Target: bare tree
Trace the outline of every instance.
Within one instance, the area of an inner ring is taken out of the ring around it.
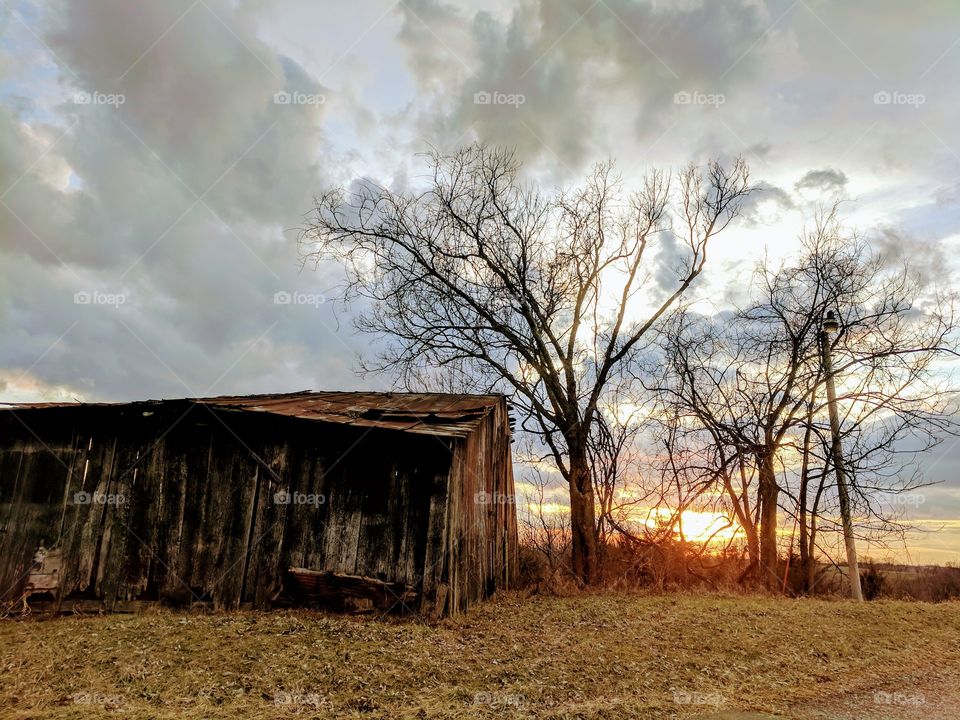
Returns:
[[[604,550],[618,528],[629,522],[637,509],[649,503],[658,489],[648,487],[642,482],[641,451],[638,440],[645,423],[645,408],[630,387],[624,385],[610,391],[614,404],[605,405],[597,415],[588,442],[588,460],[594,483],[597,511],[597,531],[601,565]]]
[[[543,466],[545,459],[537,456],[532,438],[527,438],[525,451],[518,459],[523,469],[521,472],[522,484],[526,489],[519,501],[518,523],[520,530],[520,541],[523,546],[534,549],[546,559],[551,580],[562,570],[566,571],[570,568],[566,561],[566,556],[570,548],[570,529],[569,516],[554,511],[548,495],[551,488],[551,473],[545,470]]]
[[[635,361],[651,330],[704,270],[710,240],[731,222],[749,188],[747,166],[739,159],[727,168],[715,161],[702,170],[690,165],[673,181],[665,172],[649,172],[637,193],[627,195],[611,164],[599,165],[582,186],[548,195],[519,179],[519,162],[511,151],[474,144],[451,155],[430,154],[431,178],[423,191],[399,193],[365,182],[318,196],[315,211],[300,237],[305,258],[342,260],[347,272],[346,297],[365,301],[358,328],[393,339],[379,357],[363,366],[368,370],[397,372],[402,383],[431,365],[465,374],[473,388],[511,392],[525,430],[535,433],[548,450],[569,487],[573,569],[584,583],[593,580],[597,555],[595,496],[588,448],[598,410],[610,388]],[[669,230],[680,249],[669,291],[652,293],[650,278],[658,260],[657,238]]]
[[[858,509],[858,531],[890,531],[893,520],[880,509],[882,493],[902,493],[918,486],[915,474],[904,474],[916,452],[935,446],[952,428],[952,387],[934,370],[937,359],[954,352],[957,325],[954,296],[928,287],[907,267],[890,267],[860,237],[843,235],[835,208],[818,217],[814,228],[802,237],[802,257],[776,268],[763,263],[756,272],[755,299],[747,307],[719,317],[701,317],[687,311],[677,313],[664,336],[665,381],[657,387],[665,409],[681,417],[683,447],[708,466],[712,459],[721,485],[749,539],[751,559],[768,585],[777,585],[777,531],[783,512],[800,526],[801,555],[810,576],[818,532],[839,527],[824,511],[836,503],[836,487],[828,481],[831,445],[819,341],[821,321],[827,311],[835,311],[841,320],[841,330],[833,340],[834,371],[840,380],[845,473],[849,477]]]

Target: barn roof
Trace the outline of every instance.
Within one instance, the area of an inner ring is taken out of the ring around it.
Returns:
[[[503,396],[430,393],[302,391],[291,393],[153,400],[113,403],[0,403],[0,412],[6,411],[75,408],[121,408],[126,407],[147,410],[155,406],[188,404],[203,405],[217,410],[265,413],[316,421],[366,427],[378,427],[415,433],[449,436],[466,436],[502,400]]]

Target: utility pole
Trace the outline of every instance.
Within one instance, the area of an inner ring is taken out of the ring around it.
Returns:
[[[839,325],[833,311],[826,311],[820,334],[822,366],[825,376],[832,440],[831,456],[835,468],[844,538],[846,549],[848,572],[850,580],[851,597],[858,602],[863,600],[851,513],[849,493],[845,474],[841,441],[839,416],[837,408],[834,376],[831,351],[830,334],[839,330]]]

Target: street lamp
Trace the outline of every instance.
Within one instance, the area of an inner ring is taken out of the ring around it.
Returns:
[[[858,601],[863,600],[851,513],[849,495],[844,467],[840,430],[840,424],[837,406],[834,374],[832,361],[830,335],[839,331],[839,324],[833,311],[827,311],[823,319],[820,335],[822,368],[825,376],[832,438],[831,454],[836,474],[840,507],[852,598]]]
[[[839,324],[836,318],[834,311],[828,310],[824,316],[822,328],[826,333],[833,333],[839,331]]]

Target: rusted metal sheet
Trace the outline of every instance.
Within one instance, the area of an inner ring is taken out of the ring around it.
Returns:
[[[217,409],[267,413],[310,420],[366,427],[375,427],[442,436],[466,437],[501,399],[499,395],[465,395],[426,393],[356,392],[323,392],[303,391],[291,393],[141,401],[130,403],[58,403],[0,404],[0,412],[5,408],[16,410],[59,408],[127,406],[149,412],[157,405],[177,403],[192,403]]]

